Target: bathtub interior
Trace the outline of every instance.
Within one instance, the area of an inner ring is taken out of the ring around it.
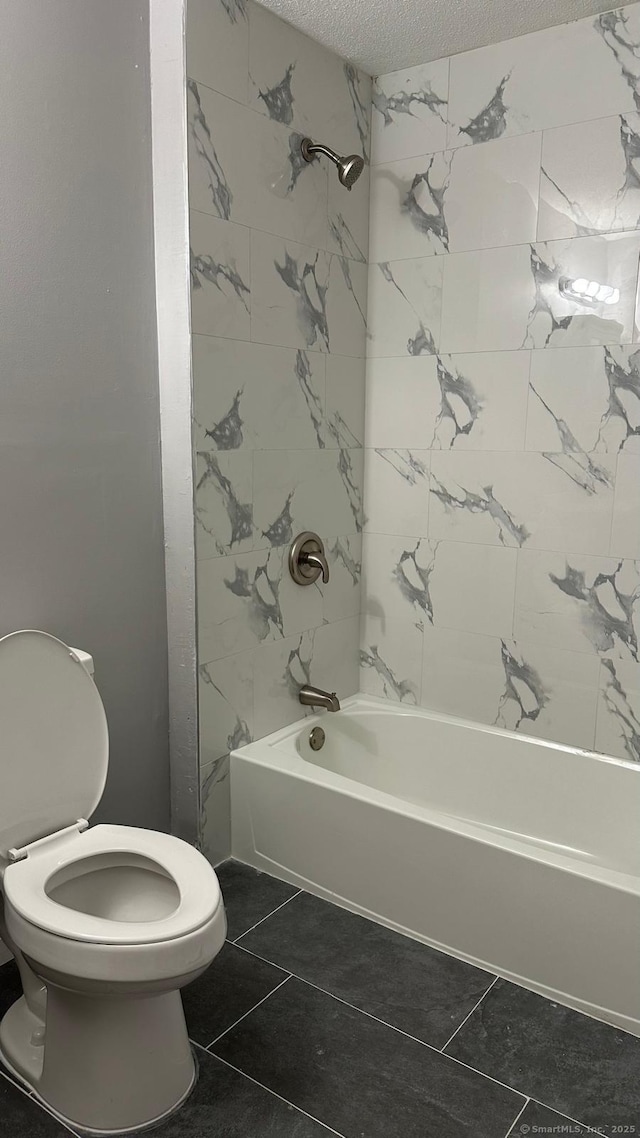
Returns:
[[[311,777],[333,777],[364,793],[372,791],[408,805],[482,828],[491,837],[510,839],[575,860],[640,878],[640,843],[637,839],[637,825],[640,814],[640,769],[630,763],[490,727],[421,710],[395,708],[367,697],[357,696],[346,702],[342,712],[306,719],[264,740],[273,756],[295,754],[301,767]],[[309,742],[311,728],[320,723],[326,735],[323,748],[314,752]]]

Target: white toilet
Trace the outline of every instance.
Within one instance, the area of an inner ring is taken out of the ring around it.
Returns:
[[[22,631],[0,639],[0,937],[15,954],[25,992],[0,1022],[0,1059],[62,1120],[98,1134],[109,1134],[151,1126],[180,1106],[197,1077],[178,990],[206,969],[222,946],[226,932],[225,912],[217,877],[205,858],[187,843],[165,834],[123,826],[99,825],[89,830],[87,820],[101,799],[108,767],[108,732],[103,704],[91,675],[92,658],[39,631]]]

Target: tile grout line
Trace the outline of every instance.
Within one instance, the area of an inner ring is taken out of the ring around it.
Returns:
[[[282,1096],[232,1064],[227,1060],[215,1056],[216,1059],[237,1073],[279,1100],[320,1125],[339,1138],[345,1137],[326,1123],[312,1115],[299,1106],[291,1102]]]
[[[443,1053],[456,1035],[474,1013],[494,986],[496,984],[500,977],[496,975],[486,990],[471,1010],[455,1030],[440,1050]]]
[[[505,1083],[491,1075],[486,1073],[418,1038],[362,1009],[306,979],[292,972],[287,979],[293,978],[316,990],[389,1029],[403,1036],[454,1063],[496,1084],[529,1101],[533,1097],[515,1087]],[[281,967],[241,945],[236,945],[243,951],[265,963],[271,964],[275,967]],[[595,1133],[584,1123],[577,1119],[565,1114],[568,1119],[585,1128],[588,1133]],[[556,1108],[536,1097],[535,1102],[549,1110],[559,1113]],[[479,1002],[479,1004],[488,992],[501,977],[497,975]]]
[[[510,1138],[510,1136],[514,1135],[514,1129],[529,1104],[531,1100],[528,1096],[527,1099],[506,1133],[505,1138]]]
[[[247,935],[261,924],[268,919],[285,906],[302,892],[304,891],[300,888],[299,890],[258,921],[252,926],[239,935],[235,940],[230,940],[229,943],[237,945],[239,940],[246,935]]]
[[[290,972],[277,985],[252,1007],[229,1026],[217,1035],[204,1049],[207,1050],[221,1039],[225,1035],[240,1024],[243,1020],[260,1006],[272,995],[280,988],[291,978]]]
[[[11,1086],[18,1091],[28,1100],[43,1111],[48,1116],[52,1118],[75,1138],[79,1138],[78,1132],[74,1130],[56,1114],[32,1092],[11,1077],[2,1070],[0,1070],[0,1078],[2,1078]]]
[[[444,1053],[436,1047],[387,1022],[304,978],[294,973],[290,973],[289,979],[293,978],[336,1001],[356,1012],[365,1016],[370,1019],[441,1056],[517,1094],[521,1097],[527,1096],[516,1089],[454,1057]],[[266,963],[273,963],[255,953],[241,945],[237,945],[245,952]]]
[[[555,1111],[555,1107],[550,1106],[539,1099],[534,1100],[529,1096],[483,1072],[476,1069],[451,1056],[439,1051],[431,1045],[414,1037],[366,1012],[350,1004],[338,997],[292,973],[290,973],[283,981],[248,1012],[223,1032],[206,1047],[190,1038],[190,1044],[218,1060],[267,1092],[311,1119],[317,1122],[339,1138],[345,1137],[325,1123],[311,1115],[298,1106],[264,1085],[248,1074],[214,1053],[207,1050],[216,1042],[248,1015],[263,1003],[290,979],[294,978],[305,984],[342,1003],[353,1010],[374,1020],[382,1025],[401,1034],[415,1042],[465,1068],[525,1098],[525,1103],[513,1123],[505,1138],[510,1138],[513,1128],[529,1102],[534,1101],[549,1110]],[[36,1097],[8,1075],[0,1069],[0,1077],[16,1089],[26,1098],[53,1118],[76,1138],[80,1138],[79,1133],[73,1130]],[[588,1134],[597,1134],[598,1132],[591,1129],[584,1123],[568,1115],[562,1115],[569,1120],[583,1127]],[[244,951],[260,960],[264,959],[244,948]],[[264,960],[267,964],[272,962]]]

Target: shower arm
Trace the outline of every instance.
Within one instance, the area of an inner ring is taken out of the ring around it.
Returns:
[[[340,156],[334,151],[326,145],[315,143],[308,139],[304,139],[301,145],[302,155],[307,162],[311,162],[316,154],[321,154],[327,157],[338,166],[341,160]]]

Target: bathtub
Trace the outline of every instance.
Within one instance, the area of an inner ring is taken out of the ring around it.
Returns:
[[[640,766],[471,722],[361,696],[346,700],[340,713],[313,716],[231,753],[233,856],[344,907],[573,1008],[640,1035]],[[323,749],[312,751],[308,736],[316,724],[327,733]]]

